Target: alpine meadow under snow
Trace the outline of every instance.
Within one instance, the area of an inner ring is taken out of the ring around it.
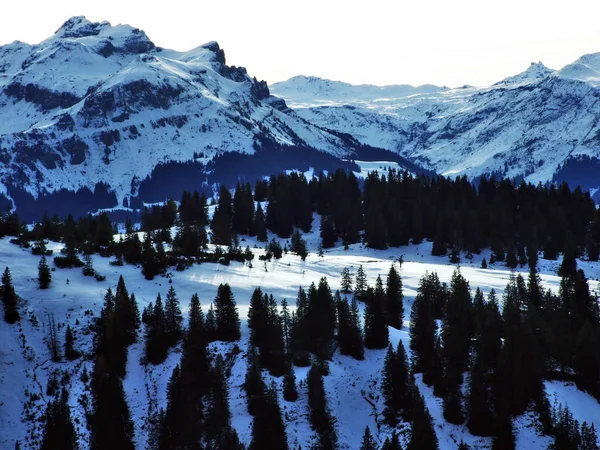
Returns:
[[[70,403],[82,448],[87,448],[88,433],[80,401],[85,392],[80,376],[84,367],[91,372],[92,360],[53,363],[45,342],[49,317],[53,314],[62,333],[68,323],[77,330],[76,346],[82,351],[91,353],[92,335],[84,331],[99,314],[105,292],[109,288],[114,289],[121,274],[130,292],[135,293],[141,309],[173,286],[185,312],[192,294],[198,293],[205,312],[214,298],[219,284],[230,283],[239,306],[242,323],[242,339],[234,344],[216,343],[210,346],[213,351],[228,353],[235,344],[243,351],[234,358],[232,374],[229,380],[232,422],[243,442],[249,444],[252,418],[246,411],[246,399],[242,386],[246,369],[245,351],[248,337],[246,319],[250,297],[256,286],[274,295],[278,302],[285,298],[293,305],[299,286],[306,287],[326,276],[332,289],[340,289],[341,271],[348,266],[354,274],[360,264],[364,266],[369,284],[379,275],[384,276],[393,263],[399,271],[404,285],[405,309],[409,311],[421,277],[427,272],[437,272],[443,282],[449,282],[455,267],[444,257],[431,257],[431,243],[379,251],[356,244],[345,250],[339,247],[326,251],[321,258],[317,253],[319,237],[315,232],[305,235],[310,251],[306,261],[291,253],[263,265],[256,262],[252,268],[242,263],[197,265],[183,272],[172,272],[172,276],[147,281],[137,267],[110,267],[108,258],[94,256],[93,267],[107,279],[99,283],[82,276],[80,269],[53,270],[53,282],[48,292],[39,290],[36,282],[38,257],[4,240],[0,241],[0,259],[10,264],[19,295],[25,300],[21,306],[23,319],[19,328],[0,322],[3,372],[0,394],[1,414],[0,445],[6,449],[21,439],[24,448],[37,448],[33,443],[41,438],[41,418],[48,400],[45,389],[48,378],[57,370],[69,372]],[[331,374],[324,379],[330,408],[338,421],[340,448],[357,449],[365,427],[369,425],[379,445],[392,433],[389,427],[376,425],[381,419],[382,401],[380,393],[381,375],[385,350],[366,350],[363,362],[336,353],[330,364]],[[144,344],[142,340],[130,348],[124,385],[135,426],[136,449],[145,449],[149,408],[166,407],[166,388],[174,366],[179,362],[180,353],[175,349],[160,366],[142,365]],[[455,449],[461,440],[475,448],[491,448],[491,439],[472,436],[464,426],[449,425],[443,418],[441,400],[416,378],[434,421],[441,449]],[[597,401],[568,383],[555,381],[545,383],[550,399],[569,406],[576,419],[600,426],[600,406]],[[299,388],[300,399],[294,403],[279,400],[286,419],[288,438],[291,447],[311,448],[312,434],[307,416],[306,389]],[[480,269],[481,260],[490,257],[489,250],[460,266],[473,291],[477,286],[487,294],[493,288],[501,295],[512,273],[503,266]],[[517,449],[543,448],[551,443],[551,438],[537,433],[535,418],[526,415],[515,420]],[[540,260],[540,272],[544,286],[555,291],[559,289],[558,262]],[[409,348],[408,320],[401,331],[390,328],[390,339],[394,347],[399,339]],[[599,280],[600,272],[599,264],[577,261],[592,280]],[[245,237],[244,245],[249,245],[257,256],[265,253],[263,249],[255,249],[256,239]],[[308,368],[295,368],[297,381],[305,379]],[[51,243],[48,248],[57,252],[63,245]],[[598,281],[592,281],[591,288],[598,293]],[[37,327],[30,320],[37,316]],[[401,255],[403,260],[401,265],[396,261]]]

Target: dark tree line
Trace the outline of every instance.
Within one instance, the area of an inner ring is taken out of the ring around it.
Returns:
[[[543,384],[545,379],[571,379],[582,389],[599,399],[599,366],[598,359],[599,337],[598,300],[590,294],[588,284],[582,271],[574,269],[562,278],[559,292],[555,294],[542,287],[534,265],[526,281],[521,275],[512,275],[503,295],[503,309],[499,308],[496,293],[492,290],[486,300],[478,288],[472,297],[469,285],[459,271],[455,271],[449,287],[441,283],[436,274],[426,274],[422,279],[411,311],[411,348],[414,352],[413,369],[416,373],[422,373],[424,383],[434,387],[434,394],[443,399],[444,416],[447,421],[457,424],[465,424],[474,435],[494,437],[494,448],[515,448],[511,419],[529,410],[536,412],[544,433],[555,433]],[[468,373],[468,392],[463,396],[462,386],[464,372]],[[439,320],[442,325],[440,334],[436,326]]]

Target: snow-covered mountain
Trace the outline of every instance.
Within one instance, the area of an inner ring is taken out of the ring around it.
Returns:
[[[466,175],[472,179],[482,175],[494,173],[509,177],[524,178],[530,182],[568,181],[571,186],[579,185],[594,192],[600,184],[600,53],[586,56],[558,71],[550,70],[541,63],[534,63],[524,72],[501,81],[489,87],[479,88],[467,86],[453,89],[424,86],[420,88],[355,86],[309,77],[297,77],[271,86],[271,92],[283,98],[303,117],[315,124],[350,134],[363,143],[391,150],[436,172],[447,175]]]
[[[364,152],[364,148],[350,137],[314,126],[288,108],[282,99],[271,96],[267,84],[249,76],[244,68],[227,65],[223,51],[215,41],[186,52],[178,52],[157,47],[142,31],[127,25],[112,26],[107,22],[93,23],[82,17],[72,17],[53,36],[35,46],[16,41],[0,49],[0,194],[16,203],[18,211],[26,217],[47,209],[76,213],[92,208],[137,205],[144,201],[159,201],[170,195],[178,197],[183,189],[197,189],[203,184],[208,187],[214,182],[232,182],[239,176],[260,176],[286,169],[307,168],[323,169],[348,164],[340,160]],[[70,211],[62,211],[59,205],[69,205]]]

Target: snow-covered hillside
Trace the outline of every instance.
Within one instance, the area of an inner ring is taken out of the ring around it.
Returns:
[[[152,198],[155,185],[178,184],[175,195],[180,195],[186,180],[193,180],[196,187],[216,182],[236,180],[238,176],[269,175],[280,170],[301,168],[308,163],[318,171],[332,165],[350,167],[339,160],[363,149],[351,137],[332,133],[311,124],[288,108],[283,100],[270,95],[267,84],[249,76],[244,68],[226,65],[224,51],[214,41],[184,53],[157,47],[142,31],[126,25],[111,26],[108,22],[92,23],[83,17],[72,17],[51,37],[35,46],[16,41],[0,49],[0,193],[17,203],[23,213],[32,208],[35,200],[64,189],[72,192],[87,189],[87,200],[55,197],[37,205],[39,210],[49,209],[58,203],[88,204],[92,207],[130,206],[133,200],[163,200],[168,193],[163,190]],[[158,170],[164,178],[149,179]]]
[[[600,148],[600,53],[583,57],[559,71],[550,70],[541,63],[534,63],[525,71],[488,87],[478,88],[467,86],[453,89],[429,87],[394,87],[353,86],[312,77],[297,77],[271,86],[271,92],[285,99],[301,116],[318,125],[351,134],[361,142],[391,150],[436,172],[451,176],[466,175],[471,179],[482,175],[494,173],[509,177],[524,178],[530,182],[567,181],[573,186],[579,184],[586,189],[598,188]],[[589,156],[593,164],[579,164],[575,170],[572,166]]]
[[[173,286],[183,307],[184,317],[192,293],[198,293],[205,311],[215,296],[219,283],[229,283],[235,295],[242,320],[242,340],[236,343],[242,351],[235,359],[229,384],[232,422],[242,440],[249,444],[252,419],[247,413],[245,393],[242,387],[246,366],[245,354],[248,332],[245,322],[250,297],[254,287],[260,287],[279,301],[285,298],[293,305],[299,285],[306,286],[326,276],[333,290],[340,288],[340,272],[347,266],[354,273],[360,264],[365,268],[369,283],[373,284],[377,276],[386,274],[390,267],[401,255],[404,261],[401,266],[396,262],[404,283],[405,309],[409,312],[420,278],[428,271],[436,271],[442,281],[448,282],[455,267],[447,263],[447,257],[431,257],[431,243],[380,251],[372,250],[356,244],[344,251],[342,246],[327,250],[322,258],[317,255],[318,232],[305,234],[311,252],[305,262],[295,255],[288,254],[265,265],[256,261],[253,267],[234,262],[229,266],[208,263],[194,266],[182,272],[171,271],[168,278],[160,277],[146,281],[137,267],[110,267],[108,258],[93,256],[94,268],[107,279],[101,282],[82,276],[81,269],[55,270],[50,290],[40,291],[36,283],[38,257],[10,243],[6,239],[0,240],[0,267],[10,266],[18,295],[23,298],[21,324],[11,326],[0,320],[0,366],[0,448],[12,448],[15,440],[21,440],[24,449],[38,449],[41,425],[37,420],[44,412],[48,397],[45,390],[48,377],[57,370],[69,372],[70,405],[82,447],[86,448],[88,436],[83,409],[85,388],[80,378],[84,367],[91,371],[92,360],[52,363],[45,342],[49,314],[55,315],[61,337],[68,323],[76,330],[76,347],[86,353],[91,352],[91,335],[87,327],[100,312],[104,294],[109,287],[115,288],[119,276],[123,274],[129,293],[135,293],[140,309]],[[336,418],[341,448],[357,449],[365,426],[369,426],[380,444],[392,432],[387,426],[376,426],[383,407],[379,392],[385,350],[366,350],[365,361],[357,361],[336,353],[330,365],[331,374],[324,379],[329,405]],[[177,350],[171,352],[166,362],[158,366],[145,366],[140,363],[144,350],[143,338],[130,348],[124,385],[135,426],[136,449],[144,450],[147,437],[147,413],[150,405],[165,406],[167,382],[181,355]],[[464,426],[450,425],[443,420],[441,401],[417,378],[418,384],[433,417],[441,449],[455,449],[462,440],[475,448],[490,448],[491,440],[470,435]],[[309,449],[312,435],[308,419],[307,392],[306,385],[299,388],[300,399],[293,404],[280,398],[290,445]],[[600,406],[593,398],[564,383],[553,382],[546,385],[550,398],[569,405],[577,419],[600,426]],[[479,287],[486,293],[492,288],[502,292],[511,274],[505,267],[491,265],[489,269],[480,269],[481,259],[490,257],[487,251],[471,260],[464,259],[460,269],[473,288]],[[552,440],[537,434],[532,417],[526,415],[515,420],[518,449],[545,448]],[[539,264],[543,285],[557,291],[560,280],[555,274],[559,262],[541,260]],[[591,281],[591,286],[597,293],[600,268],[597,264],[579,261]],[[390,339],[395,344],[402,339],[408,349],[408,321],[402,330],[390,329]],[[240,243],[249,246],[257,256],[265,253],[251,237]],[[234,344],[210,344],[213,351],[228,352]],[[306,378],[307,369],[295,368],[298,382]],[[57,251],[63,245],[50,242],[49,248]],[[319,220],[316,216],[312,229],[319,230]]]

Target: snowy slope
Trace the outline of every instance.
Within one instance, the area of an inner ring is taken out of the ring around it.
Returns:
[[[558,71],[550,70],[541,63],[534,63],[522,73],[505,79],[489,87],[476,88],[468,86],[452,89],[405,88],[397,92],[391,87],[352,86],[311,77],[297,77],[271,86],[271,91],[293,106],[301,116],[316,124],[351,134],[361,142],[391,150],[436,172],[447,175],[467,175],[470,179],[486,174],[496,173],[504,176],[522,178],[535,183],[564,179],[573,185],[580,184],[587,189],[599,188],[597,165],[583,165],[578,174],[566,173],[563,167],[567,162],[589,157],[598,162],[600,157],[600,54],[587,55]]]
[[[236,343],[243,351],[236,358],[229,381],[232,421],[243,441],[249,443],[252,418],[247,414],[245,395],[242,388],[246,365],[244,356],[248,334],[245,320],[252,291],[257,286],[274,295],[278,301],[284,298],[294,304],[298,286],[306,286],[326,275],[332,289],[340,289],[340,272],[346,266],[355,272],[359,264],[363,265],[371,285],[379,274],[385,276],[392,262],[402,255],[404,262],[400,268],[405,294],[405,309],[409,311],[420,279],[426,271],[437,271],[442,281],[449,282],[454,266],[447,263],[447,258],[431,256],[431,243],[380,251],[365,248],[357,243],[345,251],[341,246],[326,251],[322,258],[315,254],[319,239],[317,231],[306,235],[311,253],[305,262],[291,253],[264,266],[256,262],[252,268],[236,262],[228,266],[210,264],[196,265],[183,272],[172,271],[170,281],[162,277],[146,282],[139,268],[127,266],[121,268],[111,267],[108,259],[94,255],[93,262],[96,270],[108,278],[102,283],[83,277],[80,269],[55,270],[49,291],[39,291],[36,282],[38,257],[9,243],[7,239],[0,240],[0,268],[10,264],[17,293],[24,299],[21,308],[23,318],[20,325],[9,326],[0,320],[0,368],[0,448],[12,448],[16,439],[22,440],[24,449],[36,449],[35,441],[40,435],[40,423],[34,421],[44,412],[46,399],[45,388],[49,375],[57,369],[70,372],[71,406],[83,449],[88,438],[81,402],[85,389],[80,377],[84,364],[91,371],[92,361],[82,361],[53,363],[49,361],[49,353],[43,341],[48,314],[54,314],[62,337],[67,323],[76,329],[76,347],[90,353],[92,336],[85,331],[92,319],[87,310],[98,316],[106,288],[115,288],[119,275],[123,275],[130,293],[135,293],[141,310],[160,293],[163,297],[173,282],[185,316],[192,293],[198,292],[205,312],[216,293],[217,285],[227,282],[232,286],[242,317],[242,340]],[[341,448],[357,449],[365,426],[369,425],[380,443],[392,432],[388,427],[375,425],[384,407],[378,394],[385,351],[366,350],[366,360],[361,362],[336,354],[330,366],[331,374],[325,381],[329,405],[337,418]],[[137,449],[144,449],[147,412],[149,408],[166,405],[166,386],[172,370],[182,355],[173,350],[166,362],[156,367],[145,367],[139,363],[143,352],[143,340],[130,348],[124,385],[135,426]],[[465,427],[449,425],[442,419],[441,402],[418,380],[418,384],[433,417],[441,449],[454,450],[461,440],[481,448],[489,448],[490,440],[469,435]],[[308,421],[307,395],[306,386],[299,388],[300,398],[295,404],[279,400],[287,422],[289,444],[309,448],[312,434]],[[479,268],[482,257],[489,259],[489,252],[485,252],[470,261],[464,259],[460,269],[473,288],[480,286],[486,294],[492,287],[501,293],[511,274],[504,266],[492,266],[485,270]],[[576,418],[599,424],[600,404],[572,387],[548,382],[547,387],[551,401],[556,397],[558,402],[568,402]],[[545,448],[549,438],[538,436],[531,426],[531,418],[524,416],[515,421],[519,449]],[[559,262],[540,260],[542,284],[556,291],[560,281],[555,274]],[[600,266],[580,260],[579,264],[591,280],[600,279]],[[389,329],[393,345],[401,338],[408,349],[408,321],[402,330]],[[229,351],[234,344],[213,343],[212,351]],[[307,369],[296,368],[298,383],[306,377]],[[247,238],[242,244],[254,248],[255,240]],[[590,281],[591,287],[598,292],[598,281]],[[319,219],[316,215],[312,228],[318,230]],[[61,244],[50,244],[50,249],[59,250]],[[255,255],[263,254],[265,250],[253,248]],[[36,316],[40,324],[36,327],[30,319]],[[30,393],[36,393],[41,398],[32,400]]]
[[[199,186],[217,181],[210,176],[220,168],[211,167],[224,155],[253,155],[282,147],[289,150],[288,159],[310,158],[309,149],[335,162],[354,153],[359,146],[351,137],[331,133],[307,122],[290,110],[282,100],[271,96],[266,83],[250,77],[245,69],[227,65],[223,51],[215,41],[186,52],[180,52],[158,48],[142,31],[126,25],[111,26],[108,22],[92,23],[83,17],[74,17],[66,22],[53,36],[35,46],[16,42],[0,48],[0,191],[16,201],[64,190],[75,191],[86,188],[93,192],[100,185],[106,185],[113,198],[104,207],[120,205],[139,195],[140,183],[152,175],[158,164],[193,162],[198,168],[193,177]],[[254,176],[246,164],[229,159],[230,176]],[[271,154],[266,165],[286,165],[284,155],[276,159]]]

